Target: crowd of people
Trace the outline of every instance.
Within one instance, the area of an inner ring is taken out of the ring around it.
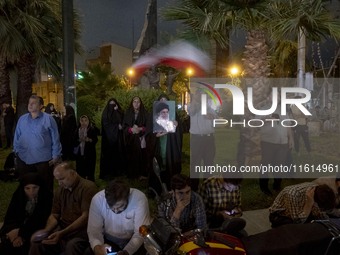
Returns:
[[[150,224],[152,220],[147,194],[131,186],[119,176],[141,181],[148,179],[148,186],[158,194],[164,192],[163,185],[170,191],[158,202],[156,217],[164,218],[181,232],[197,229],[216,228],[234,221],[226,231],[234,235],[241,235],[245,222],[242,218],[241,179],[216,176],[204,179],[201,183],[181,173],[183,132],[180,121],[177,116],[171,122],[171,129],[167,130],[162,124],[169,123],[169,96],[162,94],[155,101],[155,116],[147,112],[140,97],[133,97],[125,113],[116,98],[109,99],[102,113],[100,167],[99,178],[108,181],[104,190],[99,190],[95,182],[96,154],[99,131],[93,124],[89,116],[85,115],[80,116],[77,124],[75,110],[70,106],[66,106],[66,115],[62,118],[51,103],[44,108],[43,99],[36,95],[30,96],[28,104],[28,112],[19,118],[14,133],[7,142],[7,147],[13,145],[16,168],[19,174],[19,185],[13,195],[0,232],[0,254],[22,255],[57,254],[66,254],[106,255],[108,248],[113,249],[119,255],[145,254],[143,239],[139,233],[139,226]],[[270,214],[269,218],[273,228],[286,224],[299,224],[330,217],[339,217],[339,197],[340,178],[321,178],[314,181],[285,187],[278,195],[269,210]],[[214,148],[214,131],[211,127],[215,112],[209,110],[207,116],[202,116],[197,103],[194,99],[188,113],[197,125],[191,125],[190,132],[193,136],[194,148],[197,154],[195,160],[210,162],[214,159],[215,150],[207,152],[205,145]],[[273,162],[272,153],[277,150],[287,151],[291,135],[286,129],[275,135],[282,134],[282,146],[274,146],[269,138],[274,139],[273,135],[264,134],[262,141],[263,161]],[[260,181],[262,191],[268,192],[268,180]],[[154,158],[158,164],[160,175],[152,171]],[[7,110],[6,116],[12,115],[12,110]],[[159,128],[154,130],[155,120]],[[11,105],[7,104],[3,107],[9,109]],[[54,182],[58,182],[58,187],[54,187]],[[281,189],[279,180],[277,189]],[[273,163],[281,162],[280,158]]]

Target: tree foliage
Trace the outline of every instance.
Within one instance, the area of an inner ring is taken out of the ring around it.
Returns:
[[[56,79],[61,78],[62,36],[62,22],[61,5],[59,0],[32,0],[28,1],[8,0],[1,0],[0,3],[0,56],[1,62],[6,64],[0,66],[2,69],[0,75],[6,75],[9,65],[14,65],[18,76],[17,95],[17,111],[19,116],[26,111],[28,98],[32,92],[32,85],[37,69],[42,69],[47,73],[52,73]],[[74,29],[76,49],[80,49],[78,41],[79,37],[79,19],[75,12]],[[0,91],[7,97],[11,94],[9,84],[9,79],[7,83],[0,82]]]
[[[87,95],[91,95],[95,97],[100,100],[105,100],[109,94],[115,90],[120,89],[127,88],[129,82],[124,77],[120,77],[112,72],[111,68],[104,65],[98,64],[88,66],[88,71],[81,72],[82,78],[77,80],[77,96],[80,97]]]

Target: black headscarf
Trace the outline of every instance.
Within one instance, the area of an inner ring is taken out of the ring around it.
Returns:
[[[110,122],[115,123],[122,123],[122,117],[123,113],[120,105],[118,101],[114,98],[110,98],[107,103],[103,111],[102,115],[102,119],[104,119]],[[115,104],[110,104],[111,100],[115,102]],[[114,109],[117,105],[118,109],[116,110]],[[119,114],[114,114],[117,113]]]
[[[169,96],[163,93],[164,94],[162,94],[158,97],[157,101],[160,101],[162,97],[163,98],[166,98],[168,102],[170,100]]]
[[[141,98],[138,96],[134,96],[131,101],[129,105],[129,107],[126,112],[127,118],[125,118],[129,121],[125,123],[132,127],[135,123],[138,126],[145,126],[147,119],[147,113]],[[138,116],[136,120],[134,119],[135,113],[135,111],[133,105],[133,100],[136,99],[137,97],[140,101],[140,106]]]
[[[49,114],[54,113],[56,113],[57,112],[55,108],[54,109],[54,104],[50,103],[48,103],[45,108],[45,112]],[[53,106],[53,110],[51,110],[51,106]]]
[[[27,173],[20,177],[19,181],[21,186],[25,187],[26,185],[33,184],[40,186],[42,186],[42,182],[43,184],[41,177],[38,173]]]

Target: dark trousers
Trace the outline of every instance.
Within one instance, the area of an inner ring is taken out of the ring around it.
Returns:
[[[281,216],[278,212],[274,212],[269,214],[269,219],[272,224],[271,227],[274,228],[278,227],[283,225],[290,224],[294,223],[292,219],[288,217],[284,216]]]
[[[16,170],[17,170],[19,174],[19,178],[24,175],[31,172],[34,172],[39,174],[43,180],[47,188],[53,192],[54,177],[53,174],[53,166],[50,166],[48,161],[36,163],[34,164],[27,164],[23,161],[17,156],[16,159]]]
[[[9,147],[7,148],[11,147],[12,143],[13,136],[12,135],[12,127],[10,126],[5,126],[5,130],[6,142],[6,147]]]
[[[284,165],[286,164],[287,157],[289,149],[288,148],[288,144],[277,144],[266,142],[261,142],[261,153],[262,157],[261,159],[262,165],[269,165],[273,166]],[[260,187],[261,190],[265,192],[268,191],[268,184],[269,180],[268,177],[268,173],[266,173],[262,175],[259,181]],[[273,187],[275,190],[279,190],[281,186],[282,177],[278,174],[274,174],[274,182]]]
[[[215,152],[216,152],[215,143],[215,139],[213,134],[207,135],[199,135],[191,134],[190,139],[190,169],[193,174],[195,170],[195,166],[210,166],[214,164]],[[192,190],[197,191],[198,189],[199,184],[199,180],[200,179],[196,178],[191,180],[191,186]]]
[[[299,152],[300,146],[300,138],[301,136],[305,146],[307,152],[311,152],[311,148],[309,138],[308,126],[306,125],[297,125],[294,129],[294,147],[296,152]]]
[[[80,238],[74,238],[64,243],[60,243],[55,245],[48,245],[40,243],[32,243],[31,246],[30,250],[29,255],[57,255],[61,254],[66,255],[83,255],[85,250],[88,246],[89,245],[87,240]]]

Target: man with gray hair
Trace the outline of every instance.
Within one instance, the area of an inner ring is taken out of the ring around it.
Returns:
[[[84,179],[79,176],[70,162],[62,162],[56,166],[53,173],[55,178],[60,187],[55,191],[53,201],[52,210],[44,229],[38,231],[32,235],[29,255],[51,255],[63,253],[66,255],[82,254],[88,242],[87,232],[86,234],[90,203],[92,198],[97,191],[96,185],[91,181]]]

